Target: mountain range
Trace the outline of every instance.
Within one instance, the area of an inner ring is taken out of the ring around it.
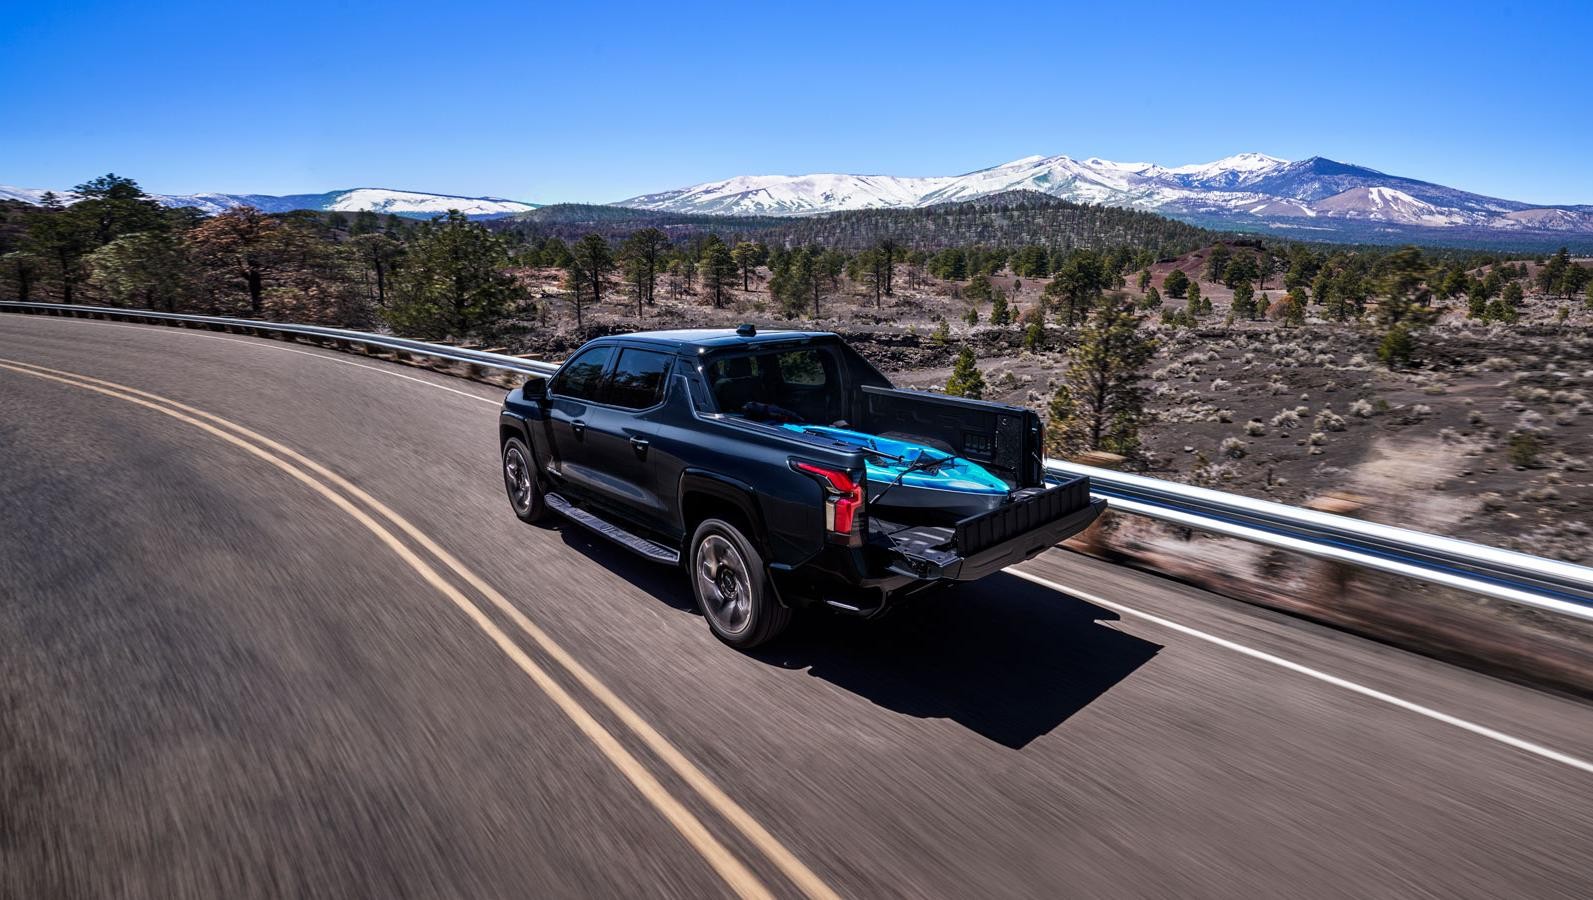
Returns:
[[[1308,239],[1408,239],[1448,232],[1478,235],[1593,234],[1593,205],[1544,206],[1489,197],[1320,157],[1293,162],[1258,153],[1243,153],[1208,163],[1175,167],[1062,156],[1031,156],[961,175],[920,177],[834,174],[741,176],[623,200],[617,205],[656,211],[734,215],[803,216],[858,209],[921,207],[1029,189],[1070,201],[1147,210],[1209,227],[1267,231]]]
[[[411,217],[428,217],[456,209],[473,218],[502,217],[536,209],[536,204],[491,197],[470,197],[377,188],[358,188],[315,194],[279,195],[211,193],[179,195],[150,195],[167,207],[192,207],[211,215],[241,206],[251,206],[270,213],[310,210],[333,212],[352,212],[367,211]],[[0,199],[18,200],[37,205],[46,190],[0,186]],[[69,191],[55,191],[69,203],[73,196]]]
[[[1032,190],[1067,201],[1152,212],[1212,229],[1262,232],[1288,238],[1386,243],[1407,242],[1480,246],[1586,244],[1593,242],[1593,205],[1540,205],[1490,197],[1321,157],[1290,161],[1251,151],[1204,164],[1168,167],[1152,163],[1035,155],[960,175],[919,177],[837,174],[739,176],[631,198],[610,205],[666,215],[789,217],[875,209],[911,209]],[[359,188],[315,194],[279,195],[208,193],[152,196],[167,206],[196,208],[212,214],[246,204],[271,213],[301,210],[352,212],[364,210],[425,218],[456,209],[473,218],[502,218],[528,213],[539,205],[494,197],[470,197],[376,188]],[[38,204],[44,190],[0,186],[0,198]]]

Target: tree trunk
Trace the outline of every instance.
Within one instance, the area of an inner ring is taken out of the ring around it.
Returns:
[[[245,270],[244,275],[249,296],[251,316],[257,317],[261,314],[263,298],[263,275],[258,268],[250,267]]]
[[[59,254],[62,283],[62,294],[64,303],[71,304],[73,299],[73,283],[70,271],[70,259],[64,251]]]

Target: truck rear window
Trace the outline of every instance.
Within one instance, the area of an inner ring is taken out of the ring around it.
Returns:
[[[719,411],[743,415],[749,402],[776,406],[800,421],[826,423],[842,417],[840,388],[837,362],[833,353],[826,348],[806,347],[792,350],[772,350],[724,357],[714,360],[707,368],[707,379]]]

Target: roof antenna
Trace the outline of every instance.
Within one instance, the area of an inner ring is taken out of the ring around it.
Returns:
[[[736,334],[741,337],[754,337],[757,333],[756,328],[750,323],[741,323],[736,329]]]

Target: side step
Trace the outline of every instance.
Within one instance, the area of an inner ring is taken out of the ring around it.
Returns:
[[[656,562],[672,565],[678,564],[680,560],[679,552],[632,533],[589,512],[574,506],[558,494],[549,492],[544,495],[545,503],[549,508],[576,523],[607,538],[640,555]]]

